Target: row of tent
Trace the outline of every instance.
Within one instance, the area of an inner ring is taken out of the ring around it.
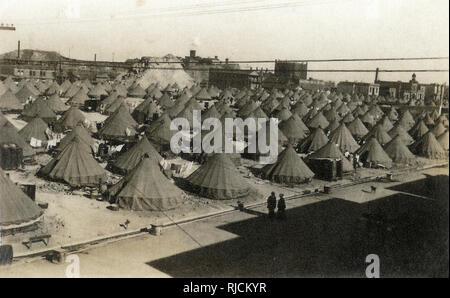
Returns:
[[[203,113],[202,118],[215,117],[223,122],[225,118],[246,117],[264,118],[275,117],[280,120],[278,142],[281,149],[276,162],[265,166],[261,169],[262,178],[281,183],[301,183],[310,181],[315,175],[308,166],[308,160],[320,158],[339,159],[343,161],[344,171],[352,171],[353,165],[343,154],[347,152],[358,154],[368,164],[411,163],[415,158],[413,153],[430,158],[446,159],[448,154],[448,118],[434,112],[421,115],[415,120],[408,110],[398,113],[394,107],[386,112],[378,106],[354,96],[350,97],[334,93],[311,93],[300,90],[243,90],[227,89],[214,94],[218,101]],[[123,208],[135,210],[164,210],[174,208],[185,201],[184,192],[162,173],[160,163],[163,157],[159,154],[166,149],[174,132],[170,130],[171,119],[182,116],[192,122],[192,110],[203,109],[200,98],[194,95],[209,90],[196,86],[176,93],[176,88],[166,90],[156,97],[156,85],[148,90],[152,95],[148,97],[131,113],[124,101],[116,105],[97,133],[97,137],[124,143],[136,143],[109,164],[107,168],[125,176],[107,191],[113,200]],[[34,154],[28,143],[31,138],[44,138],[50,122],[55,131],[70,131],[61,141],[57,149],[57,155],[46,165],[39,170],[38,175],[54,180],[63,181],[73,186],[91,185],[96,186],[106,181],[108,173],[97,161],[92,154],[95,141],[88,130],[83,125],[86,116],[76,107],[71,107],[64,111],[52,111],[56,114],[63,113],[59,119],[50,121],[44,116],[45,108],[38,107],[47,103],[54,94],[47,99],[36,99],[27,110],[37,112],[23,115],[29,122],[20,132],[0,113],[0,140],[17,144],[30,154]],[[257,191],[240,174],[231,154],[214,154],[206,157],[204,163],[185,180],[186,190],[214,199],[232,199],[258,195]],[[309,154],[304,161],[295,151]],[[132,84],[122,86],[126,90],[138,88]],[[85,83],[87,90],[99,90]],[[138,134],[145,130],[145,135],[138,140]],[[149,124],[142,124],[146,118],[151,120]],[[152,119],[153,114],[158,114],[158,119]],[[108,103],[113,104],[119,96]],[[116,92],[120,87],[107,92]],[[268,130],[267,126],[257,128]],[[231,139],[235,135],[224,136]],[[109,100],[107,96],[102,101]]]

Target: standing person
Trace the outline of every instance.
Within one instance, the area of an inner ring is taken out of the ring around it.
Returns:
[[[272,219],[273,219],[275,215],[275,211],[277,203],[276,197],[274,192],[273,191],[269,197],[268,196],[267,203],[267,207],[269,211],[269,218]]]
[[[286,217],[285,213],[286,207],[285,199],[284,198],[284,194],[280,194],[280,198],[277,205],[278,209],[277,214],[279,219],[285,219]]]

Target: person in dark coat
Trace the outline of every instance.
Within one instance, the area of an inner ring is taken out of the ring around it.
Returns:
[[[279,219],[285,219],[286,215],[285,216],[286,205],[285,201],[284,196],[283,194],[280,194],[280,198],[277,205],[278,211],[277,210],[277,215]]]
[[[269,213],[269,218],[273,219],[275,215],[275,211],[277,203],[276,197],[274,192],[273,191],[269,197],[268,196],[267,202],[267,206]]]

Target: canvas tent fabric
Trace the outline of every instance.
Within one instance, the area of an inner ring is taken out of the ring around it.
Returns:
[[[407,147],[404,142],[401,136],[402,135],[397,135],[393,140],[386,145],[385,150],[385,151],[392,160],[394,163],[410,164],[416,161],[416,158]]]
[[[411,151],[417,155],[425,157],[429,159],[443,159],[447,158],[448,154],[447,153],[436,139],[434,134],[429,130],[422,138],[411,145]]]
[[[104,97],[108,96],[108,94],[104,88],[101,84],[97,84],[94,88],[90,90],[87,94],[89,97],[99,99],[102,97]]]
[[[163,94],[159,89],[155,87],[156,88],[152,88],[148,93],[147,91],[147,96],[146,96],[147,98],[160,99],[163,95]]]
[[[435,125],[435,121],[433,119],[428,112],[423,119],[425,124],[428,126],[433,126]]]
[[[248,114],[247,118],[255,118],[255,120],[259,118],[268,120],[270,119],[267,115],[263,110],[261,107],[258,107],[254,110],[249,114]]]
[[[388,143],[392,140],[391,136],[389,135],[380,123],[373,127],[372,129],[364,138],[365,141],[369,140],[373,137],[375,137],[379,143],[379,144],[384,145]]]
[[[278,118],[281,122],[282,121],[289,119],[292,115],[288,108],[283,107],[281,110],[276,113],[275,112],[274,118]]]
[[[376,121],[374,117],[368,112],[366,112],[366,113],[361,116],[360,115],[360,120],[365,124],[369,125],[371,127],[375,125],[376,123]]]
[[[62,113],[68,110],[69,108],[61,99],[58,94],[55,93],[47,99],[47,104],[53,112],[58,113],[56,114]]]
[[[398,115],[399,117],[397,110],[393,107],[391,107],[391,108],[387,115],[389,119],[389,120],[393,121],[397,121],[398,119]]]
[[[119,96],[110,104],[105,106],[104,111],[105,114],[110,115],[114,113],[122,104],[126,104],[125,102],[125,98],[120,96]]]
[[[330,124],[327,128],[326,130],[331,132],[337,129],[341,124],[339,120],[335,119],[334,120],[330,122]],[[342,123],[344,123],[343,121]]]
[[[401,116],[400,120],[397,122],[401,125],[408,131],[409,130],[414,126],[415,122],[415,121],[409,110],[405,110]]]
[[[180,118],[185,119],[188,121],[191,128],[193,127],[193,118],[194,120],[193,111],[194,110],[191,105],[186,105],[184,109],[181,112],[177,114],[175,118]]]
[[[310,132],[309,128],[306,126],[301,118],[301,117],[294,113],[292,116],[295,120],[296,124],[298,127],[298,129],[302,130],[305,134],[309,134]]]
[[[72,98],[81,88],[81,87],[74,83],[64,92],[64,97],[68,98]]]
[[[13,225],[22,225],[37,219],[43,214],[43,210],[36,205],[17,185],[10,180],[2,169],[0,169],[0,229]]]
[[[58,151],[62,151],[70,144],[73,139],[77,136],[81,142],[85,145],[86,151],[91,152],[95,147],[95,142],[86,128],[80,123],[71,130],[60,142],[57,148]]]
[[[251,100],[251,102],[247,104],[243,105],[243,107],[242,108],[238,110],[238,113],[241,117],[246,118],[247,115],[251,113],[251,112],[257,108],[258,108],[258,104],[255,101]]]
[[[198,100],[205,101],[211,100],[212,98],[211,96],[205,88],[202,88],[194,97],[198,99]]]
[[[46,131],[48,128],[48,126],[46,122],[39,118],[34,118],[25,126],[19,131],[19,135],[21,135],[24,140],[29,143],[31,139],[32,138],[43,141],[47,140],[48,138]]]
[[[136,167],[145,155],[148,155],[150,160],[155,161],[153,162],[159,163],[163,159],[156,150],[151,144],[146,137],[144,137],[136,143],[133,147],[126,151],[122,154],[114,161],[113,166],[123,173],[127,173]]]
[[[386,115],[384,116],[383,116],[381,120],[378,122],[381,124],[385,131],[389,131],[394,127],[392,123],[389,119],[387,115]]]
[[[98,134],[104,138],[109,139],[115,140],[128,141],[134,139],[138,125],[136,121],[132,117],[128,111],[127,107],[123,103],[113,114],[106,119],[103,127],[99,130]]]
[[[309,154],[308,159],[324,159],[326,158],[331,159],[342,160],[342,166],[343,172],[350,172],[354,170],[352,163],[348,160],[340,150],[337,144],[334,143],[330,141],[324,146],[310,155]]]
[[[138,98],[144,98],[146,95],[147,94],[143,88],[138,84],[136,86],[131,88],[128,92],[128,96]]]
[[[369,133],[369,131],[360,119],[359,117],[356,117],[351,123],[347,125],[347,127],[350,132],[355,138],[360,139],[362,138]]]
[[[449,130],[446,130],[444,133],[439,136],[438,136],[437,140],[444,150],[449,151]]]
[[[446,131],[446,129],[444,125],[440,122],[434,126],[431,130],[436,137],[440,136],[440,135]]]
[[[137,211],[162,211],[172,209],[183,203],[186,199],[186,197],[182,190],[181,190],[161,172],[159,164],[144,156],[139,163],[132,171],[109,190],[110,195],[114,197],[120,208]]]
[[[322,113],[321,111],[314,115],[313,117],[307,124],[308,127],[311,128],[315,128],[319,127],[323,129],[326,129],[329,125],[330,124],[329,122]]]
[[[139,123],[143,123],[147,120],[152,120],[154,115],[159,115],[160,111],[156,103],[150,99],[146,99],[133,110],[132,115],[135,120]]]
[[[219,112],[216,108],[216,105],[212,105],[207,111],[201,115],[201,118],[204,119],[213,118],[220,119],[222,115]]]
[[[3,84],[9,88],[12,92],[16,92],[17,90],[16,82],[12,79],[12,76],[8,76],[3,82]]]
[[[449,120],[446,115],[442,114],[441,114],[436,121],[436,123],[442,123],[447,129],[449,126]]]
[[[329,122],[337,121],[338,123],[341,119],[341,118],[337,112],[335,108],[330,108],[329,110],[324,113],[324,115]]]
[[[279,124],[279,128],[288,139],[291,143],[301,142],[300,141],[306,138],[306,133],[302,130],[300,129],[301,125],[297,122],[293,116],[287,120],[283,121]]]
[[[157,126],[151,130],[146,130],[146,134],[150,141],[154,144],[160,146],[157,151],[161,151],[162,147],[164,147],[170,144],[171,138],[175,135],[176,131],[170,129],[170,119],[169,117],[169,121],[165,120],[156,122]]]
[[[39,96],[40,92],[34,88],[33,87],[34,90],[31,89],[28,84],[25,84],[20,90],[15,93],[15,95],[19,101],[22,103],[26,103],[30,98],[35,99]]]
[[[298,115],[303,118],[307,114],[309,110],[307,106],[306,106],[304,102],[300,101],[301,102],[298,102],[294,105],[293,112],[297,114]]]
[[[157,128],[159,126],[165,123],[170,125],[169,126],[170,128],[171,119],[167,112],[164,112],[155,120],[150,123],[146,128],[146,133],[148,133],[148,137],[149,136],[151,132]]]
[[[316,128],[313,133],[308,136],[299,146],[298,148],[300,153],[308,153],[313,152],[321,148],[326,145],[329,141],[328,137],[325,135],[324,131],[320,128]]]
[[[348,152],[352,153],[354,152],[360,147],[354,139],[352,135],[343,122],[341,125],[330,134],[329,139],[336,144],[338,144],[339,148],[340,148],[341,152]]]
[[[101,101],[101,105],[103,108],[108,106],[114,102],[119,96],[121,97],[125,97],[120,95],[119,95],[117,91],[113,91],[106,97]]]
[[[292,146],[288,145],[286,149],[282,152],[279,155],[276,162],[273,164],[268,164],[261,169],[262,177],[279,183],[295,183],[295,184],[307,182],[311,180],[314,176],[314,174],[297,154]]]
[[[0,79],[0,96],[4,94],[7,90],[9,90],[8,86],[6,86]]]
[[[271,113],[274,111],[275,111],[276,107],[279,106],[279,103],[276,98],[272,97],[268,97],[262,104],[262,107],[264,111],[270,114]]]
[[[398,124],[387,133],[393,138],[397,137],[395,136],[400,136],[400,138],[404,144],[408,146],[414,142],[414,140],[404,129],[401,125]]]
[[[173,106],[165,111],[166,112],[167,112],[170,117],[174,118],[183,111],[186,107],[186,106],[184,103],[180,102],[177,101],[174,106]]]
[[[72,129],[78,124],[85,121],[87,119],[84,115],[79,109],[75,107],[70,107],[62,116],[62,117],[55,122],[54,129],[57,132],[64,132],[65,130]]]
[[[76,93],[76,94],[69,99],[67,103],[68,104],[73,107],[80,107],[84,106],[85,103],[88,99],[89,101],[88,93],[89,92],[82,88],[80,88]]]
[[[250,196],[252,192],[251,187],[240,174],[231,160],[224,154],[214,154],[201,166],[188,177],[187,181],[196,194],[213,199],[222,200],[242,198]]]
[[[422,138],[429,130],[422,119],[421,118],[409,131],[409,133],[416,141]]]
[[[42,98],[38,98],[30,104],[29,104],[25,106],[23,112],[22,110],[22,115],[25,121],[29,121],[34,118],[38,117],[45,121],[45,122],[50,123],[56,120],[57,116],[49,106],[47,102],[47,101]]]
[[[90,153],[85,150],[85,145],[78,136],[75,136],[65,148],[53,159],[49,163],[39,170],[38,174],[54,180],[63,181],[74,187],[85,186],[96,186],[106,181],[106,172],[97,162]]]
[[[65,91],[65,89],[60,86],[56,81],[53,81],[51,85],[49,86],[45,92],[46,95],[50,95],[59,94],[63,91]]]
[[[382,165],[388,168],[392,167],[392,160],[384,150],[375,137],[371,137],[357,152],[360,156],[360,160],[365,163],[368,163],[372,165]]]
[[[60,86],[60,92],[63,93],[67,91],[72,85],[72,84],[69,80],[65,80]]]
[[[164,109],[170,108],[171,107],[175,105],[175,103],[167,93],[165,93],[159,100],[158,102],[160,106]]]
[[[0,143],[5,144],[14,144],[22,148],[24,157],[29,157],[34,155],[35,153],[31,146],[28,144],[18,132],[17,128],[12,124],[5,118],[0,118]]]
[[[0,96],[0,111],[12,111],[23,110],[23,106],[22,104],[16,96],[9,90],[8,90],[1,95]]]

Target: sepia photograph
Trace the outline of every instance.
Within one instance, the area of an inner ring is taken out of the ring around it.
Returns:
[[[0,278],[151,278],[157,287],[160,280],[176,295],[274,295],[276,282],[307,278],[449,278],[449,1],[443,0],[13,0],[0,0]]]

